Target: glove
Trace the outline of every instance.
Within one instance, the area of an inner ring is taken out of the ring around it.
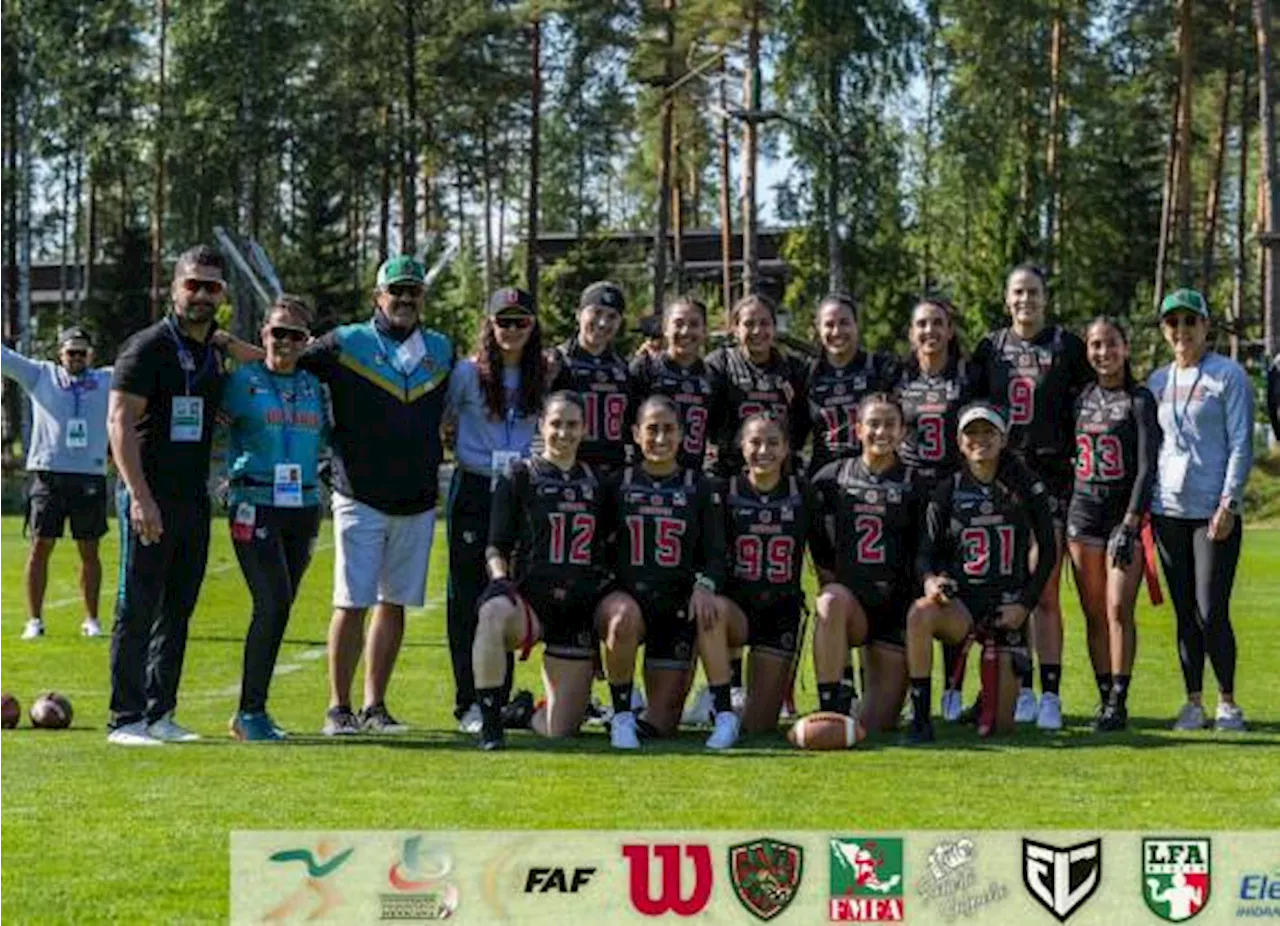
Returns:
[[[1111,566],[1115,568],[1127,569],[1133,561],[1137,533],[1136,529],[1122,523],[1113,530],[1110,536],[1107,548]]]
[[[488,584],[482,595],[482,600],[489,600],[499,597],[506,597],[515,605],[518,600],[518,592],[516,583],[508,577],[492,579]]]

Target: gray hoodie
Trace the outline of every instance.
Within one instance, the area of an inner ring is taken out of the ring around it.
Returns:
[[[27,461],[27,470],[96,475],[105,475],[108,443],[107,428],[108,401],[112,372],[111,368],[92,368],[73,378],[61,365],[52,362],[31,360],[0,344],[0,373],[20,384],[30,397],[33,409],[33,426]]]

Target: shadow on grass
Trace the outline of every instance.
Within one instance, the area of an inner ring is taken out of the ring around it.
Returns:
[[[243,646],[245,642],[244,636],[218,635],[190,635],[187,643],[210,643],[233,644],[239,646]],[[434,648],[438,649],[447,648],[447,641],[433,641],[411,640],[406,639],[401,643],[402,648],[412,649],[425,648]],[[286,638],[282,646],[326,647],[328,642],[324,639],[306,639]]]

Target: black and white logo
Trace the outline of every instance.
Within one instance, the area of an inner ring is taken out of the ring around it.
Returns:
[[[1102,863],[1101,838],[1064,848],[1050,845],[1023,838],[1023,883],[1031,895],[1062,923],[1098,889],[1101,879]]]

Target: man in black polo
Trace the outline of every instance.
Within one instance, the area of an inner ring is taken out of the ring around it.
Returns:
[[[215,412],[221,404],[225,378],[222,353],[211,343],[215,311],[225,292],[224,259],[208,246],[198,246],[183,253],[176,263],[171,290],[173,309],[167,317],[131,337],[116,359],[108,412],[108,429],[113,456],[128,491],[128,529],[122,556],[121,580],[111,649],[112,687],[109,742],[120,745],[154,745],[198,739],[198,735],[179,726],[173,718],[190,620],[205,573],[210,531],[210,504],[207,486]]]

